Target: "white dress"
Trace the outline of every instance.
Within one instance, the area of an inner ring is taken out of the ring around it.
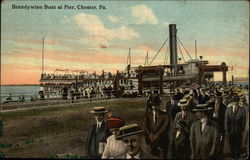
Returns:
[[[125,152],[126,154],[126,150],[124,146],[122,141],[120,140],[116,140],[115,136],[113,135],[112,135],[107,138],[107,143],[105,147],[104,151],[102,155],[102,159],[122,159],[124,155]]]

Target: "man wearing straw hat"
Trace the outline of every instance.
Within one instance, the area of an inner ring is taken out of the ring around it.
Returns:
[[[161,101],[159,96],[158,95],[154,95],[151,102],[152,104],[152,111],[146,113],[145,117],[144,118],[143,129],[145,130],[146,142],[150,147],[150,153],[155,156],[159,156],[162,159],[166,158],[168,149],[168,145],[169,137],[168,138],[170,120],[169,115],[165,112],[161,111],[160,108]]]
[[[194,120],[195,122],[196,118],[194,114],[188,110],[188,107],[189,103],[187,99],[181,99],[178,104],[178,105],[181,109],[181,111],[177,113],[174,121],[174,129],[176,126],[176,122],[179,120],[184,120],[187,124],[188,129],[190,129],[191,126]]]
[[[219,142],[220,144],[219,137],[220,137],[218,129],[216,124],[208,118],[207,113],[208,111],[212,109],[213,108],[207,108],[207,104],[198,104],[196,108],[192,110],[196,113],[196,116],[198,120],[194,122],[193,123],[191,127],[190,134],[191,152],[192,150],[191,159],[215,159],[217,155],[218,147]]]
[[[96,123],[92,124],[89,130],[87,137],[85,151],[86,155],[90,158],[97,158],[97,159],[101,158],[101,156],[103,152],[107,137],[111,134],[110,133],[106,126],[106,122],[104,121],[105,115],[108,111],[103,107],[94,107],[94,110],[90,111],[95,117],[96,121]]]
[[[143,135],[143,130],[137,125],[139,124],[131,124],[120,128],[120,132],[119,136],[115,137],[117,138],[115,139],[122,140],[124,145],[126,149],[126,153],[121,157],[124,159],[157,159],[157,158],[142,150],[142,148],[141,144]]]

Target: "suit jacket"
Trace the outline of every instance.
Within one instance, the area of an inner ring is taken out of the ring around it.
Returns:
[[[225,120],[225,132],[229,133],[230,134],[234,133],[235,134],[240,134],[244,131],[245,127],[246,119],[246,112],[244,108],[242,107],[238,107],[238,109],[234,114],[233,111],[233,106],[231,106],[226,109]]]
[[[177,101],[174,101],[174,104],[171,104],[171,100],[167,102],[166,105],[166,112],[170,114],[169,115],[172,117],[170,118],[174,120],[177,113],[181,111],[180,107],[178,106],[177,105]]]
[[[87,136],[85,149],[86,155],[92,158],[100,158],[101,156],[102,155],[98,153],[99,145],[100,142],[106,142],[107,137],[111,135],[109,131],[106,127],[106,123],[104,122],[103,122],[98,130],[95,128],[97,128],[97,124],[92,124],[90,128]]]
[[[227,108],[222,102],[219,104],[218,113],[218,117],[217,118],[213,118],[213,119],[217,124],[218,122],[219,128],[221,133],[224,133],[225,116],[226,108]]]
[[[150,154],[145,151],[141,150],[139,154],[139,159],[158,159],[158,157],[156,157]],[[127,153],[123,155],[122,158],[122,159],[126,159],[126,157]]]
[[[152,111],[147,113],[146,114],[144,117],[144,121],[143,126],[145,133],[147,143],[150,144],[149,137],[150,134],[153,134],[158,136],[158,138],[157,142],[159,147],[162,148],[167,148],[168,144],[168,138],[169,116],[166,112],[160,111],[159,111],[157,116],[158,116],[156,123],[154,123],[153,118],[153,113]]]
[[[191,154],[191,159],[211,159],[215,158],[220,141],[219,140],[220,137],[217,125],[212,121],[208,119],[208,120],[204,129],[202,133],[201,130],[201,124],[200,120],[194,121],[191,127],[190,134],[190,140],[192,155]]]
[[[177,120],[181,120],[180,119],[184,120],[187,124],[188,129],[190,129],[193,122],[194,121],[196,120],[196,117],[192,112],[188,111],[187,112],[185,119],[182,119],[182,112],[181,111],[177,113],[174,121],[174,127],[175,129]]]
[[[173,136],[172,154],[172,155],[174,159],[189,159],[191,154],[190,146],[189,133],[187,132],[188,131],[182,130],[180,135],[176,138],[177,131],[175,129]]]

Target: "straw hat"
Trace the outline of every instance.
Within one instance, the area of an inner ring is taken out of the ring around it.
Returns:
[[[103,114],[109,112],[103,107],[94,107],[94,110],[90,111],[90,113],[97,114]]]
[[[243,98],[244,96],[243,92],[240,92],[237,94],[239,98]]]
[[[213,109],[212,107],[206,108],[209,106],[206,104],[197,104],[195,108],[191,110],[196,112],[203,111],[207,111]]]
[[[177,105],[181,107],[183,106],[187,106],[189,102],[188,101],[187,99],[181,99],[178,103]]]
[[[125,125],[127,126],[122,127],[118,130],[120,130],[120,135],[115,138],[117,139],[121,139],[121,138],[136,134],[138,134],[143,132],[145,131],[141,129],[138,124],[134,123],[136,124]]]

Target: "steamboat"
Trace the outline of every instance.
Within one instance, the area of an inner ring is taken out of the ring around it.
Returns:
[[[102,74],[98,75],[94,73],[89,74],[86,70],[62,70],[58,69],[52,74],[47,74],[42,71],[40,82],[40,97],[45,98],[49,96],[63,95],[65,98],[72,92],[83,92],[87,95],[90,90],[95,90],[95,93],[104,92],[112,92],[117,98],[124,95],[141,95],[146,94],[150,91],[154,90],[159,94],[166,94],[179,86],[184,84],[188,85],[205,83],[214,80],[214,72],[222,72],[222,82],[227,84],[226,74],[228,70],[228,66],[223,62],[218,65],[209,65],[208,60],[203,60],[201,55],[198,60],[196,52],[196,58],[193,59],[187,51],[182,43],[177,36],[176,24],[169,24],[169,36],[163,44],[149,65],[148,60],[148,53],[145,59],[145,64],[140,66],[131,66],[131,61],[130,48],[128,53],[127,65],[124,72],[119,72],[118,70],[116,74],[112,74],[108,72],[102,71]],[[158,65],[151,65],[152,62],[156,57],[168,40],[169,43],[170,64]],[[179,60],[177,50],[178,46],[181,54],[184,60],[183,54],[180,48],[181,44],[191,59],[182,63],[178,63]]]

